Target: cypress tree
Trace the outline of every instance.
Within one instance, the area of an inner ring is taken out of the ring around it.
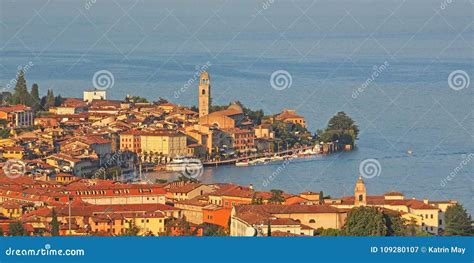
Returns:
[[[32,86],[30,96],[31,101],[30,105],[34,110],[35,112],[39,110],[40,110],[41,106],[40,102],[41,103],[39,95],[39,88],[37,84],[35,82]]]
[[[9,230],[10,236],[26,236],[27,234],[26,230],[23,227],[22,223],[20,222],[14,222],[9,224]]]
[[[59,236],[59,221],[58,223],[57,215],[55,209],[53,209],[52,212],[51,230],[51,235],[54,236]]]
[[[27,104],[27,101],[29,97],[26,81],[24,75],[24,73],[21,69],[18,73],[18,75],[12,99],[12,104]]]
[[[44,100],[44,107],[42,107],[46,110],[49,110],[50,108],[55,106],[55,102],[56,100],[54,94],[55,93],[51,90],[49,90],[48,89],[47,94]]]

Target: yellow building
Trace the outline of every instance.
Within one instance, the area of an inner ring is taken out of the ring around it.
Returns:
[[[166,113],[170,113],[176,109],[177,107],[178,109],[178,105],[169,103],[166,103],[158,105],[158,109],[162,110],[163,111]]]
[[[297,115],[296,110],[286,109],[284,109],[283,112],[275,116],[275,120],[280,121],[292,123],[301,125],[302,127],[306,128],[306,123],[305,118],[299,115]]]
[[[174,131],[162,130],[164,131],[147,132],[141,133],[140,140],[140,148],[142,153],[153,154],[161,154],[161,155],[173,158],[177,156],[182,156],[186,155],[187,151],[186,137],[183,133]]]
[[[24,155],[24,149],[23,147],[15,146],[9,146],[7,147],[3,147],[3,158],[10,159],[22,159]]]
[[[438,234],[439,230],[444,228],[444,211],[451,205],[456,203],[452,201],[442,201],[430,202],[429,200],[406,199],[402,193],[396,192],[389,192],[382,195],[367,195],[367,192],[365,184],[361,177],[359,177],[354,188],[354,196],[341,197],[341,199],[329,200],[325,200],[325,203],[338,208],[344,208],[351,209],[358,206],[370,206],[383,208],[400,212],[401,217],[407,220],[407,223],[414,223],[419,226],[421,230],[436,235]]]
[[[16,219],[21,217],[22,215],[22,209],[20,203],[17,202],[12,200],[7,200],[9,201],[4,201],[4,202],[0,204],[0,213],[12,219]]]
[[[6,138],[4,139],[0,139],[0,147],[8,146],[12,146],[16,143],[10,138]]]
[[[138,235],[146,235],[151,234],[157,236],[165,232],[165,215],[159,212],[154,213],[150,213],[136,214],[131,215],[129,214],[124,214],[127,223],[134,221],[135,226],[139,228],[139,232]]]

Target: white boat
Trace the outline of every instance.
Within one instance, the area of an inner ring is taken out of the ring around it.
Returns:
[[[199,159],[195,158],[185,157],[177,157],[167,164],[166,165],[166,170],[171,171],[179,171],[192,170],[196,169],[196,170],[204,168],[202,163]]]
[[[264,164],[270,162],[271,160],[272,159],[267,157],[264,157],[256,159],[256,162],[260,164]]]
[[[245,160],[246,161],[242,161],[236,162],[236,164],[234,165],[242,167],[247,166],[251,165],[250,164],[249,161]]]
[[[271,159],[273,160],[271,161],[280,161],[285,159],[285,157],[284,156],[280,156],[275,154]]]

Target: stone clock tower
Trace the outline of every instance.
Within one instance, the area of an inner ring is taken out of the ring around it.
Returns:
[[[209,112],[211,101],[211,91],[210,80],[208,72],[202,72],[200,76],[199,89],[199,100],[198,98],[199,117],[204,116],[209,114]]]
[[[364,181],[363,182],[362,177],[359,177],[356,183],[354,191],[354,197],[355,197],[354,201],[354,205],[357,206],[364,206],[367,204],[366,195],[366,189]]]

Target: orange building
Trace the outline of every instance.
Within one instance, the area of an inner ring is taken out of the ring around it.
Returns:
[[[212,205],[203,208],[203,222],[221,226],[227,229],[229,226],[229,222],[231,214],[232,209],[223,208],[218,206]]]
[[[232,139],[233,145],[234,150],[247,153],[254,149],[255,144],[254,139],[255,141],[255,135],[253,130],[236,128],[231,128],[233,129],[226,129],[225,132],[229,134]]]
[[[131,130],[120,134],[120,150],[123,151],[129,151],[140,154],[141,152],[141,136],[139,131]]]

